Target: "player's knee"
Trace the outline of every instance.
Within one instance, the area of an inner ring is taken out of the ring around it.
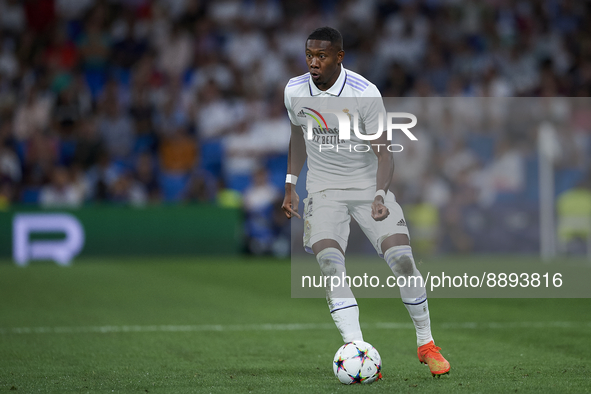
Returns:
[[[414,264],[410,256],[406,255],[402,255],[397,259],[396,263],[393,268],[393,273],[397,276],[407,277],[412,275],[414,272]]]

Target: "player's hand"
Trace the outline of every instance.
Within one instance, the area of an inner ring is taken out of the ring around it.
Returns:
[[[371,207],[372,212],[371,214],[372,218],[376,221],[381,221],[388,217],[389,216],[389,212],[388,208],[384,205],[384,202],[381,196],[377,196],[374,200]]]
[[[301,219],[301,216],[298,214],[299,198],[298,194],[295,191],[295,187],[290,183],[286,183],[285,190],[285,195],[284,200],[282,205],[282,209],[289,220],[294,216]]]

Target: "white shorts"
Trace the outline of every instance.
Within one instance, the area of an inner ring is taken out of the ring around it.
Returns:
[[[304,201],[304,232],[303,241],[305,249],[308,253],[312,253],[312,244],[324,239],[331,239],[338,242],[343,251],[346,251],[350,229],[351,216],[355,219],[378,253],[382,257],[381,243],[388,237],[395,234],[405,234],[409,236],[408,230],[401,207],[395,200],[394,194],[387,192],[384,205],[389,209],[389,216],[381,221],[375,221],[371,216],[371,207],[375,194],[375,186],[367,189],[357,190],[353,189],[345,190],[336,190],[332,189],[310,194]]]

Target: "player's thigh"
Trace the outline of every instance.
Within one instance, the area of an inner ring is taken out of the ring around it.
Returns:
[[[304,246],[307,252],[313,253],[312,246],[322,240],[333,240],[337,242],[342,250],[345,251],[349,234],[350,215],[346,204],[336,199],[332,199],[330,194],[321,192],[319,193],[314,193],[304,200]]]
[[[384,256],[381,246],[382,242],[387,238],[393,235],[400,234],[404,234],[408,237],[409,233],[402,209],[396,201],[391,193],[386,195],[385,204],[389,211],[388,217],[381,221],[375,221],[371,216],[371,204],[373,201],[373,194],[366,203],[357,202],[350,207],[351,215],[353,216],[380,256]]]

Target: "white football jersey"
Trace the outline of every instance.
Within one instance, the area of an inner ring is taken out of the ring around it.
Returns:
[[[301,127],[306,145],[308,165],[307,182],[306,187],[309,193],[330,189],[365,189],[376,185],[377,158],[371,147],[373,141],[360,139],[354,132],[353,120],[358,119],[358,134],[369,135],[377,133],[384,123],[380,123],[380,114],[385,122],[385,110],[380,93],[376,86],[360,75],[341,66],[340,75],[332,87],[326,91],[319,90],[313,82],[309,73],[290,79],[285,89],[284,98],[287,111],[292,124]],[[335,112],[346,115],[350,121],[349,139],[341,139],[339,135],[339,120]],[[312,131],[308,133],[309,126],[312,126]],[[357,117],[352,116],[356,113]]]

